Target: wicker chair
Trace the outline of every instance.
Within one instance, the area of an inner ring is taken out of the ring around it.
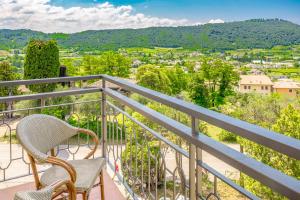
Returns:
[[[34,114],[24,118],[17,124],[17,137],[23,148],[27,151],[34,176],[37,190],[46,187],[59,180],[71,180],[75,187],[77,193],[83,194],[82,195],[83,200],[88,200],[89,193],[95,182],[98,176],[100,179],[100,187],[101,199],[104,200],[104,189],[103,174],[102,170],[105,165],[105,159],[101,158],[89,159],[95,152],[99,143],[97,135],[93,132],[89,130],[74,127],[61,120],[51,116],[39,114]],[[66,161],[56,157],[55,156],[54,148],[69,138],[78,134],[79,133],[83,133],[92,137],[95,144],[95,146],[91,152],[82,160],[76,160]],[[39,179],[36,164],[47,163],[54,165],[46,170]],[[51,155],[46,154],[50,151]]]
[[[17,192],[15,195],[14,200],[51,200],[55,198],[60,194],[63,189],[64,191],[66,187],[67,188],[69,193],[69,200],[76,200],[76,197],[74,185],[71,181],[67,180],[63,181],[58,181],[55,183],[40,190],[36,191],[27,191]]]

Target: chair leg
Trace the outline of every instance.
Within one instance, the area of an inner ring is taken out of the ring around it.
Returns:
[[[103,175],[103,171],[101,171],[100,174],[100,186],[101,200],[105,200],[104,189],[104,182]]]
[[[82,195],[82,200],[88,200],[87,192],[83,192]]]

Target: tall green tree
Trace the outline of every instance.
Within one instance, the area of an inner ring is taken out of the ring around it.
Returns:
[[[86,56],[83,56],[82,62],[83,70],[85,75],[100,74],[104,73],[103,72],[103,70],[101,68],[98,57],[96,56],[88,55],[84,55]]]
[[[0,81],[11,81],[16,79],[16,75],[13,71],[13,69],[10,65],[9,63],[4,61],[5,62],[0,62]],[[17,93],[17,88],[15,87],[7,88],[9,87],[4,87],[0,86],[0,96],[4,96],[13,95]],[[8,104],[0,104],[1,110],[7,110],[8,106],[10,106],[10,104],[6,103]]]
[[[58,77],[60,64],[59,59],[59,50],[56,41],[52,40],[47,41],[39,40],[31,40],[28,45],[26,54],[25,58],[24,69],[24,79],[36,79],[45,78]],[[36,92],[47,92],[55,90],[55,84],[40,84],[38,85],[32,85],[29,87],[31,91]]]
[[[131,60],[123,55],[122,54],[111,51],[110,51],[102,54],[99,59],[99,63],[101,68],[99,70],[100,73],[103,73],[114,76],[127,78],[130,74],[131,62]]]
[[[145,65],[140,67],[139,67],[136,74],[136,79],[139,85],[164,93],[171,95],[176,95],[186,89],[187,85],[187,76],[184,72],[181,67],[177,66],[173,67],[165,67],[150,65]]]
[[[150,65],[146,65],[139,67],[136,74],[136,79],[139,85],[146,87],[150,89],[158,91],[163,93],[170,94],[172,93],[171,84],[171,82],[169,78],[165,72],[165,69],[162,67]]]
[[[187,88],[187,75],[183,70],[181,67],[177,66],[174,67],[166,68],[165,72],[168,77],[170,81],[171,92],[173,95],[177,95],[178,94]]]
[[[225,97],[234,94],[234,88],[237,84],[239,79],[238,73],[234,70],[234,66],[230,64],[219,59],[203,58],[201,62],[201,66],[198,72],[192,75],[190,83],[188,87],[190,96],[193,101],[199,105],[206,107],[216,107],[224,103]]]

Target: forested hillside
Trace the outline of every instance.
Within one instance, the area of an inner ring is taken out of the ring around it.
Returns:
[[[274,19],[263,20],[265,19],[255,19],[238,22],[232,22],[221,24],[208,24],[196,26],[174,27],[155,27],[140,29],[103,30],[93,31],[87,31],[71,34],[48,34],[27,30],[0,30],[0,49],[21,48],[25,46],[30,38],[56,39],[61,46],[67,48],[73,48],[84,51],[95,50],[108,50],[131,47],[146,47],[150,48],[157,47],[181,47],[189,49],[205,49],[215,51],[220,51],[232,49],[249,48],[269,48],[276,45],[288,45],[300,43],[300,26],[284,20]]]

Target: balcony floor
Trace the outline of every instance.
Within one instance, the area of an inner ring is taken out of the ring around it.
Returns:
[[[105,172],[104,175],[105,190],[105,194],[106,200],[124,200],[126,199],[121,193],[116,185],[109,175]],[[34,190],[35,188],[33,181],[32,183],[28,183],[10,187],[0,190],[0,194],[1,200],[13,200],[14,194],[19,191]],[[99,186],[98,186],[94,188],[93,188],[91,192],[89,200],[99,200],[101,199]],[[81,199],[81,195],[78,195],[77,199],[79,200]]]

